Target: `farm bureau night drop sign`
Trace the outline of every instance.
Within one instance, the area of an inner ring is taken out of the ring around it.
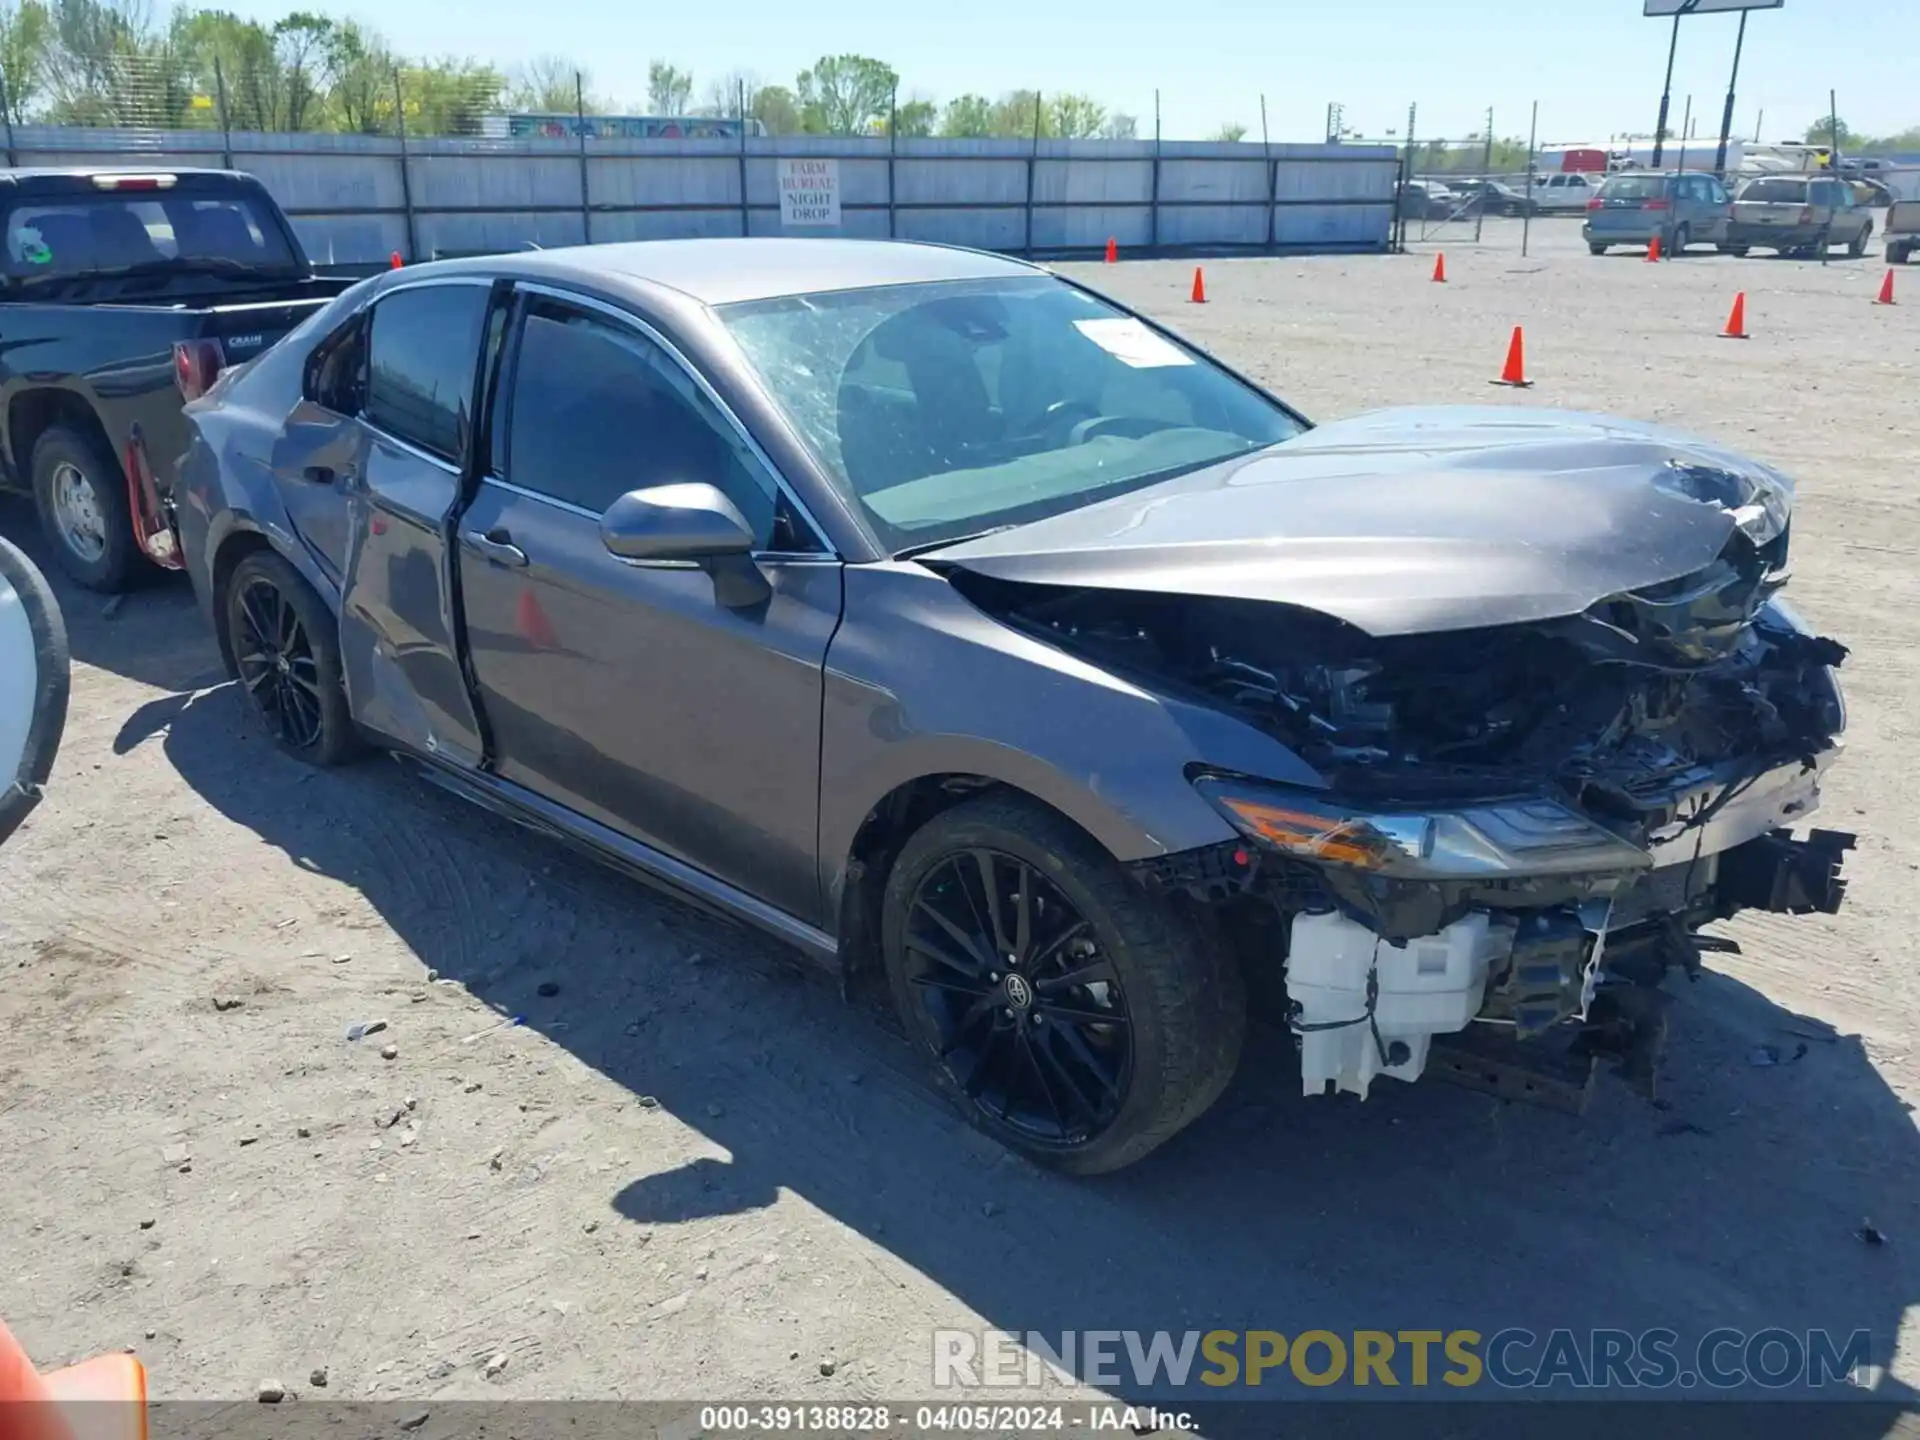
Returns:
[[[839,227],[841,219],[838,160],[833,158],[789,158],[781,161],[780,178],[781,220],[783,227]]]

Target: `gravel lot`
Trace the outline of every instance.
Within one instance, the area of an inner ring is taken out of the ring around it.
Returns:
[[[1843,915],[1733,924],[1746,953],[1723,957],[1677,1004],[1664,1110],[1606,1082],[1580,1121],[1434,1084],[1377,1087],[1371,1102],[1302,1101],[1284,1037],[1257,1037],[1237,1085],[1209,1118],[1137,1170],[1101,1183],[1062,1182],[1003,1156],[940,1109],[890,1026],[751,934],[705,920],[421,785],[383,761],[322,777],[281,759],[245,726],[183,584],[158,584],[118,607],[63,589],[77,663],[72,717],[50,800],[0,856],[1,1313],[42,1363],[136,1346],[158,1397],[250,1397],[268,1375],[304,1394],[323,1365],[330,1397],[897,1398],[929,1394],[932,1327],[1156,1329],[1553,1326],[1871,1328],[1898,1395],[1920,1380],[1919,988],[1912,898],[1920,869],[1920,509],[1920,281],[1899,308],[1871,307],[1880,264],[1693,256],[1660,266],[1585,255],[1571,221],[1543,221],[1520,259],[1517,222],[1489,222],[1483,245],[1448,245],[1449,285],[1430,284],[1431,256],[1207,261],[1209,305],[1189,305],[1190,261],[1066,267],[1182,329],[1319,418],[1411,401],[1598,408],[1679,425],[1751,450],[1802,479],[1793,598],[1849,646],[1850,750],[1830,785],[1823,823],[1861,832]],[[1525,325],[1533,390],[1491,390],[1513,324]],[[1742,286],[1751,340],[1715,338]],[[1752,1052],[1806,1038],[1798,1063],[1757,1068]],[[7,502],[0,528],[26,539],[27,509]],[[379,1018],[386,1030],[350,1043],[348,1027]],[[1868,1218],[1892,1243],[1856,1238]]]

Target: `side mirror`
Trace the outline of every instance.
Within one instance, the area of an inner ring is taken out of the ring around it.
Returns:
[[[734,503],[713,485],[704,483],[680,483],[637,489],[618,498],[601,518],[601,536],[609,552],[621,558],[638,561],[705,561],[748,554],[754,546],[754,534]]]

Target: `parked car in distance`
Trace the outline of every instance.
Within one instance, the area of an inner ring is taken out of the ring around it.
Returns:
[[[1534,204],[1537,213],[1575,213],[1585,210],[1589,201],[1596,195],[1607,177],[1604,173],[1564,172],[1535,176],[1529,184],[1527,194]]]
[[[0,229],[5,241],[0,313],[0,484],[32,493],[54,559],[71,578],[97,591],[119,591],[153,564],[178,568],[159,511],[156,477],[167,477],[186,443],[182,397],[199,392],[222,366],[245,363],[345,288],[348,281],[317,279],[281,209],[254,177],[230,171],[167,169],[139,171],[75,168],[0,171]]]
[[[763,238],[614,244],[430,264],[373,279],[188,408],[194,434],[173,506],[188,570],[244,705],[287,754],[321,766],[347,759],[365,734],[456,792],[781,938],[846,977],[884,974],[913,1044],[971,1122],[1035,1160],[1086,1174],[1132,1163],[1206,1111],[1236,1069],[1250,1003],[1298,1033],[1307,1094],[1421,1075],[1433,1036],[1478,1026],[1517,1063],[1557,1042],[1654,1043],[1643,988],[1701,961],[1697,927],[1741,909],[1833,910],[1844,834],[1787,835],[1813,808],[1844,717],[1832,669],[1845,654],[1774,601],[1786,569],[1792,482],[1759,461],[1632,422],[1524,409],[1389,410],[1321,427],[1163,329],[1068,280],[1003,256],[904,242]]]
[[[1537,207],[1525,194],[1511,186],[1496,180],[1465,180],[1451,183],[1455,192],[1465,203],[1463,209],[1465,213],[1518,217]]]
[[[1445,218],[1454,212],[1457,198],[1452,190],[1441,182],[1417,179],[1409,179],[1401,184],[1399,192],[1399,214],[1405,218],[1424,219]]]
[[[1582,233],[1592,255],[1603,255],[1611,245],[1626,244],[1644,248],[1658,235],[1663,253],[1678,256],[1694,243],[1725,243],[1732,199],[1716,177],[1705,172],[1619,172],[1607,178],[1588,206]]]
[[[1885,256],[1889,264],[1902,264],[1910,260],[1916,248],[1920,248],[1920,200],[1897,201],[1890,209],[1885,223],[1884,248]]]
[[[1851,187],[1841,179],[1826,176],[1776,175],[1756,178],[1741,186],[1732,206],[1726,249],[1740,255],[1752,248],[1768,248],[1799,259],[1815,256],[1835,245],[1844,245],[1849,256],[1864,256],[1872,231],[1872,213],[1856,203]]]

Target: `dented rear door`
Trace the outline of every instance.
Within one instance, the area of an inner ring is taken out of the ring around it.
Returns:
[[[364,442],[356,471],[333,480],[348,496],[346,552],[340,631],[343,666],[355,716],[362,723],[411,748],[466,766],[478,765],[483,751],[478,721],[459,661],[448,534],[472,453],[480,362],[490,327],[491,284],[482,276],[425,281],[387,291],[370,307],[365,388],[356,422]]]

